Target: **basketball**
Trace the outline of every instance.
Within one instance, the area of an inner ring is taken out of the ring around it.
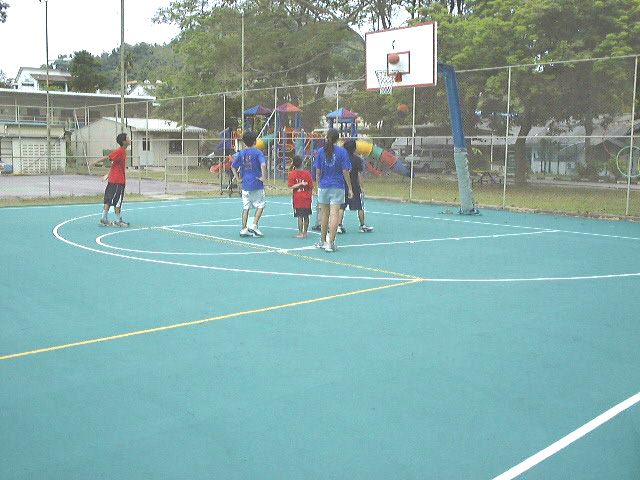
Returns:
[[[409,111],[410,110],[408,105],[406,104],[399,104],[397,108],[397,111],[401,114],[407,114]]]
[[[392,54],[388,54],[388,60],[389,64],[395,64],[399,63],[400,59],[399,55],[396,53],[390,53]]]

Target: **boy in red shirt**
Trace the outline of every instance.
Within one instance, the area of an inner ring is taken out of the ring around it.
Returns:
[[[294,217],[298,217],[298,226],[299,232],[295,238],[306,238],[309,224],[309,218],[312,212],[311,208],[312,200],[313,181],[309,172],[306,170],[301,169],[302,163],[302,158],[296,154],[293,158],[293,169],[288,176],[288,186],[292,189],[293,199]]]
[[[105,226],[129,227],[129,223],[122,220],[121,211],[124,196],[126,180],[125,175],[127,154],[126,149],[131,143],[126,133],[120,133],[116,138],[119,147],[108,155],[97,160],[91,163],[92,166],[110,159],[111,163],[109,172],[105,177],[108,181],[105,191],[104,198],[104,205],[102,217],[100,221],[100,225]],[[108,213],[111,206],[113,206],[116,216],[116,221],[112,222],[108,221]]]

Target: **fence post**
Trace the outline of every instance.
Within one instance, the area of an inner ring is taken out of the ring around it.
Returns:
[[[186,166],[185,163],[185,147],[184,143],[185,139],[184,136],[185,132],[184,119],[184,97],[181,97],[181,154],[182,158],[181,161],[182,165],[186,168],[186,172],[185,179],[188,184],[188,173],[189,167],[188,163],[189,161],[187,156],[186,158]]]
[[[17,100],[15,100],[17,121],[18,130],[19,154],[20,169],[22,172],[23,158],[22,143],[21,128],[20,111],[20,107],[17,103]],[[15,173],[16,167],[15,162],[13,162],[13,151],[12,156],[13,170]]]
[[[279,140],[278,125],[278,113],[276,112],[278,99],[278,87],[274,87],[274,116],[273,118],[274,122],[273,149],[272,161],[273,167],[273,183],[275,186],[275,182],[277,169],[278,151],[279,151],[278,144]]]
[[[167,167],[168,157],[165,157],[164,162],[164,193],[166,194],[168,193],[167,174]]]
[[[630,144],[628,165],[627,180],[626,204],[625,211],[625,215],[629,215],[631,180],[631,171],[633,158],[634,142],[634,131],[635,109],[637,89],[638,65],[638,56],[635,57],[634,72],[634,82],[632,100],[632,108],[630,134]]]
[[[513,67],[509,66],[508,71],[508,81],[507,104],[507,110],[505,137],[505,152],[504,161],[503,184],[503,189],[502,208],[505,208],[506,204],[506,193],[507,179],[508,157],[508,142],[509,138],[510,118],[510,102],[511,82],[511,78],[512,68]]]
[[[412,124],[411,149],[411,153],[410,176],[410,184],[409,201],[413,200],[413,189],[414,167],[415,154],[416,130],[415,120],[416,118],[416,87],[413,87],[412,114]]]

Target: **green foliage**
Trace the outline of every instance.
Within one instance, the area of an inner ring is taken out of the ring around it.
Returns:
[[[257,88],[306,83],[312,80],[323,82],[333,78],[349,78],[362,71],[363,43],[359,36],[340,22],[302,22],[288,16],[282,9],[260,10],[256,8],[245,13],[245,88]],[[241,89],[241,16],[236,10],[221,7],[198,19],[197,26],[184,31],[174,47],[184,67],[172,77],[171,81],[184,94],[192,94]]]
[[[133,46],[125,45],[125,70],[127,79],[140,81],[149,80],[153,82],[157,80],[165,80],[181,67],[179,60],[173,50],[171,45],[155,45],[142,42]],[[108,53],[103,53],[100,57],[101,71],[105,77],[105,87],[111,90],[118,91],[120,87],[120,49],[117,48]]]
[[[11,88],[11,83],[9,79],[7,78],[5,73],[3,72],[5,71],[0,70],[0,88]]]
[[[7,9],[8,9],[10,5],[8,3],[4,2],[0,2],[0,23],[2,23],[6,22],[7,14]]]
[[[103,86],[105,82],[105,78],[100,71],[100,63],[90,52],[83,50],[74,53],[70,66],[70,72],[73,77],[71,82],[71,86],[74,91],[81,92],[93,92]]]
[[[554,63],[563,60],[628,54],[640,50],[640,3],[636,0],[570,0],[559,2],[555,0],[529,0],[521,2],[502,0],[471,0],[466,3],[466,14],[453,16],[440,4],[432,3],[420,11],[419,21],[435,20],[439,21],[439,43],[447,47],[439,49],[440,60],[455,65],[458,70],[503,65],[530,65],[512,69],[511,98],[511,111],[517,113],[512,124],[521,126],[520,136],[526,136],[533,125],[545,125],[550,120],[583,125],[588,136],[592,131],[594,119],[600,116],[617,114],[628,110],[629,86],[629,66],[619,62],[588,62],[568,64]],[[506,105],[506,70],[501,70],[485,76],[483,80],[466,87],[463,99],[467,120],[469,111],[489,109],[488,105]],[[516,180],[523,183],[528,167],[525,150],[521,147],[517,160]]]

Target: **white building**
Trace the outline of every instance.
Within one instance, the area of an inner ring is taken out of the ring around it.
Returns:
[[[47,73],[46,69],[33,68],[27,67],[20,67],[14,83],[16,89],[30,91],[46,91],[47,77]],[[72,73],[54,70],[49,70],[49,83],[50,89],[61,90],[68,93],[72,77]]]
[[[133,81],[129,82],[127,95],[132,96],[156,96],[156,92],[158,87],[163,84],[159,80],[153,83],[148,80],[141,83],[137,81]]]
[[[199,158],[204,154],[201,150],[203,140],[206,130],[198,127],[185,125],[184,128],[176,122],[163,119],[125,118],[126,131],[129,135],[132,143],[129,158],[129,166],[158,167],[170,166],[177,167],[197,166]],[[72,147],[74,154],[80,157],[98,158],[104,155],[116,147],[115,139],[120,130],[120,120],[113,117],[104,117],[72,133]]]
[[[15,121],[0,120],[0,158],[6,165],[12,165],[13,174],[45,174],[50,171],[54,173],[64,173],[66,168],[66,152],[64,134],[64,129],[59,125],[52,126],[50,130],[50,154],[48,154],[46,131],[46,123],[26,124]]]
[[[103,116],[113,116],[120,104],[120,95],[51,91],[49,96],[51,108],[50,125],[51,153],[47,156],[47,136],[46,91],[7,89],[0,88],[0,160],[11,168],[15,174],[44,174],[50,172],[59,173],[67,171],[66,145],[65,139],[69,132]],[[154,97],[135,97],[125,96],[126,110],[131,115],[144,115],[147,104],[153,101]],[[115,136],[113,136],[104,148],[113,145]]]

